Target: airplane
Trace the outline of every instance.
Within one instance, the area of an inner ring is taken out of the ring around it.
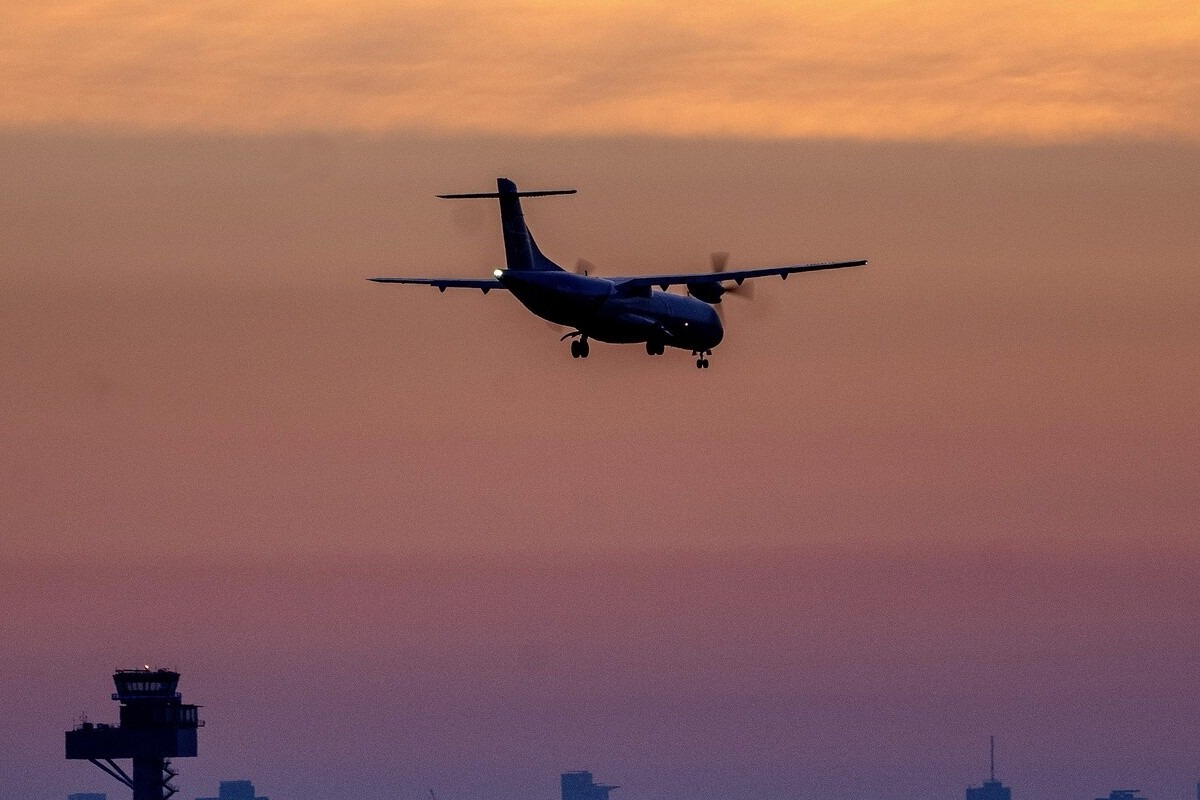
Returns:
[[[571,339],[572,358],[588,358],[591,339],[608,343],[644,343],[648,355],[663,355],[667,346],[690,351],[698,368],[708,369],[711,352],[723,340],[724,328],[718,308],[725,294],[739,292],[745,280],[776,275],[785,280],[790,274],[867,265],[867,260],[815,263],[744,270],[724,271],[724,259],[716,253],[711,272],[697,273],[602,277],[566,270],[541,253],[524,220],[520,198],[575,194],[575,189],[519,191],[515,183],[507,178],[497,178],[497,192],[437,195],[444,199],[499,199],[507,268],[496,269],[491,279],[380,277],[368,279],[380,283],[430,285],[443,292],[448,288],[480,289],[485,295],[492,290],[507,290],[532,313],[555,324],[574,329],[559,340]],[[686,286],[687,296],[666,291],[669,286]]]

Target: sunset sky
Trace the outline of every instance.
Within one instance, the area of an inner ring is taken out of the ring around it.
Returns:
[[[556,800],[558,772],[585,767],[622,788],[613,800],[952,800],[986,776],[987,735],[999,737],[999,773],[1020,800],[1088,800],[1133,785],[1153,800],[1191,800],[1200,776],[1200,546],[1200,331],[1200,6],[1194,3],[618,3],[16,2],[0,10],[0,682],[0,800],[60,800],[68,792],[120,789],[92,766],[62,759],[62,732],[81,716],[112,720],[111,669],[147,663],[179,668],[185,700],[204,705],[199,758],[179,762],[182,799],[214,794],[219,779],[248,778],[274,800],[376,799]],[[372,274],[484,276],[503,262],[497,211],[488,202],[447,204],[434,193],[488,190],[502,174],[529,188],[577,187],[578,196],[527,201],[526,216],[544,251],[564,265],[586,257],[601,275],[701,269],[721,249],[736,267],[869,257],[868,268],[761,282],[754,302],[728,302],[726,339],[702,372],[682,353],[651,359],[640,348],[596,345],[585,363],[509,296],[368,284]]]
[[[746,0],[737,4],[581,0],[390,2],[351,0],[156,2],[132,0],[10,0],[0,35],[0,60],[6,76],[0,91],[0,123],[11,126],[70,125],[127,130],[230,132],[330,131],[434,131],[527,136],[624,134],[723,137],[844,137],[869,140],[978,140],[1066,141],[1107,135],[1193,139],[1200,134],[1200,8],[1193,2],[963,2],[956,0],[809,2],[802,0]]]

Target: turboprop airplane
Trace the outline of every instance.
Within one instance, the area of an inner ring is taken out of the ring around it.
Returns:
[[[525,223],[519,198],[574,194],[576,190],[519,191],[513,181],[499,177],[497,192],[438,195],[445,199],[499,199],[507,268],[494,270],[492,279],[380,277],[368,279],[380,283],[431,285],[443,292],[448,288],[469,288],[483,291],[508,290],[532,313],[553,323],[574,329],[559,340],[571,339],[572,358],[588,358],[591,339],[608,343],[644,343],[649,355],[662,355],[668,346],[690,351],[698,368],[708,369],[711,352],[723,340],[724,330],[718,308],[725,294],[743,292],[746,280],[776,275],[786,280],[790,274],[866,265],[866,259],[727,271],[720,253],[714,256],[713,272],[699,273],[601,277],[565,270],[541,253]],[[686,286],[687,296],[668,292],[668,286]]]

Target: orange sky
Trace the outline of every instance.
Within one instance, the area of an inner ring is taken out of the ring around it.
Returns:
[[[9,137],[5,151],[8,236],[0,246],[9,291],[3,318],[7,456],[16,463],[4,512],[21,551],[106,553],[102,530],[116,525],[128,543],[187,552],[482,550],[776,545],[797,540],[890,541],[1019,539],[1023,543],[1122,540],[1134,525],[1159,542],[1186,543],[1197,400],[1194,244],[1196,150],[1112,145],[1034,150],[888,145],[607,141],[111,138]],[[869,256],[868,269],[763,283],[753,304],[730,304],[730,335],[721,348],[721,372],[705,384],[673,361],[651,362],[638,348],[603,348],[583,368],[563,355],[558,335],[505,296],[375,286],[362,278],[379,273],[487,275],[501,256],[495,209],[432,199],[436,191],[470,189],[509,169],[530,185],[576,184],[579,196],[529,202],[529,221],[546,251],[566,263],[585,256],[603,273],[689,270],[724,248],[742,265]],[[610,496],[642,496],[647,474],[656,476],[650,505],[611,505]],[[1140,500],[1159,491],[1175,500],[1160,506]]]
[[[1069,140],[1114,136],[1192,140],[1200,133],[1200,9],[1190,0],[966,3],[949,0],[829,3],[758,0],[736,3],[608,2],[405,2],[290,0],[286,2],[139,2],[135,0],[16,0],[6,3],[0,33],[0,124],[12,127],[65,124],[108,129],[267,132],[289,130],[358,131],[426,130],[529,135],[634,133],[697,136]]]

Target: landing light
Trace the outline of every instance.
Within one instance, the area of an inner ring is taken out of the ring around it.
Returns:
[[[496,278],[500,278],[502,276],[503,270],[499,269],[495,269],[497,270],[494,270],[493,274]]]

